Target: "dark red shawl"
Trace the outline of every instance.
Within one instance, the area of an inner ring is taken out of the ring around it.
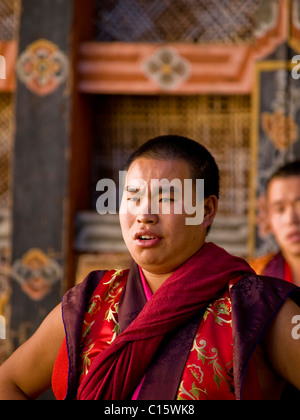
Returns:
[[[281,279],[285,279],[285,267],[286,263],[282,254],[283,253],[278,253],[270,260],[264,269],[262,274],[265,276],[277,277]]]
[[[220,248],[212,244],[206,244],[199,252],[177,270],[154,295],[147,304],[132,299],[132,289],[137,282],[128,280],[120,306],[120,322],[126,327],[108,349],[96,357],[87,376],[79,387],[77,394],[78,399],[118,400],[131,398],[132,393],[146,373],[151,370],[154,360],[161,351],[161,345],[167,337],[174,339],[178,330],[187,323],[196,319],[210,302],[218,298],[228,286],[229,281],[238,277],[242,279],[230,290],[233,309],[234,359],[234,372],[237,399],[241,399],[242,383],[248,361],[257,344],[287,298],[297,288],[281,280],[258,277],[244,260],[232,256]],[[76,393],[78,357],[78,339],[81,333],[79,320],[74,328],[74,315],[70,311],[70,302],[77,303],[76,313],[82,312],[77,301],[79,291],[73,290],[64,300],[63,308],[70,362],[69,388],[68,397],[74,398]],[[95,272],[81,287],[81,293],[88,297],[95,284],[99,282],[103,274]],[[152,389],[159,385],[160,377],[155,377],[151,384]],[[143,395],[146,400],[154,396],[149,392]],[[176,394],[169,396],[172,400]],[[82,319],[82,313],[77,320]],[[160,366],[163,373],[164,367]]]
[[[288,281],[292,282],[292,277],[289,267],[287,271],[288,266],[281,252],[279,252],[267,263],[262,272],[262,276],[276,277]],[[293,387],[289,385],[286,388],[282,397],[282,400],[300,400],[300,392]]]

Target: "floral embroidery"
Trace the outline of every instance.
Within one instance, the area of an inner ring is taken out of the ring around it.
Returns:
[[[89,355],[95,344],[96,343],[91,343],[91,340],[89,340],[89,344],[90,344],[87,350],[83,352],[82,353],[83,366],[82,369],[82,374],[85,375],[88,373],[89,368],[91,364],[91,359],[90,361]]]
[[[231,302],[228,291],[224,296],[208,306],[193,343],[188,360],[187,368],[184,372],[178,393],[178,400],[192,400],[235,399],[234,391],[233,368],[233,346],[232,331],[231,308]]]
[[[84,319],[83,325],[83,329],[82,338],[84,338],[84,339],[90,334],[91,328],[95,322],[96,321],[94,321],[90,323],[87,323]]]
[[[194,364],[192,365],[188,365],[187,368],[190,369],[190,370],[192,374],[199,383],[201,383],[203,382],[203,378],[204,374],[200,367]]]
[[[117,277],[121,277],[122,276],[124,271],[122,270],[116,270],[114,274],[111,279],[107,282],[103,283],[104,285],[108,285],[112,286],[117,278]]]
[[[214,316],[215,323],[222,325],[225,323],[231,324],[232,320],[231,319],[231,302],[229,298],[221,298],[213,304],[212,304],[208,307],[206,312],[203,318],[205,322],[207,318],[210,313]]]
[[[192,384],[192,387],[190,391],[187,391],[184,387],[184,381],[182,381],[180,385],[179,392],[177,399],[178,400],[201,400],[200,395],[200,393],[203,393],[207,398],[207,393],[206,389],[202,390],[202,389],[196,387],[195,383]]]
[[[106,313],[105,317],[105,321],[113,321],[114,325],[113,332],[114,333],[111,341],[108,342],[108,344],[110,344],[114,341],[116,337],[119,333],[120,329],[118,319],[118,311],[119,303],[117,303],[113,306],[115,307],[110,307]]]
[[[210,400],[219,399],[234,400],[233,359],[233,347],[231,313],[231,302],[228,290],[222,297],[208,306],[193,343],[183,374],[177,396],[177,400]],[[85,316],[82,333],[82,350],[81,355],[82,361],[80,382],[87,373],[94,359],[101,351],[106,349],[115,339],[119,333],[119,323],[118,314],[120,297],[127,279],[128,271],[117,270],[109,273],[109,280],[99,284],[91,299]]]
[[[226,382],[228,386],[230,391],[232,391],[231,386],[226,377],[226,373],[223,369],[219,362],[219,353],[218,349],[213,347],[207,350],[207,342],[205,339],[201,339],[201,337],[197,335],[193,345],[192,351],[196,350],[198,354],[198,359],[202,361],[203,365],[207,363],[212,365],[214,374],[213,378],[219,390],[222,381]]]
[[[81,380],[88,372],[92,362],[92,358],[100,352],[100,346],[103,350],[111,344],[115,339],[119,332],[118,311],[119,299],[124,286],[124,281],[126,277],[123,270],[115,270],[112,274],[108,282],[100,283],[90,301],[84,318],[81,343],[81,357],[82,361],[81,376]],[[105,335],[108,339],[104,341],[102,336],[101,338],[101,329],[109,332]]]
[[[101,297],[98,295],[97,295],[93,297],[91,301],[88,309],[88,313],[91,315],[95,315],[98,311],[99,312],[101,305]]]

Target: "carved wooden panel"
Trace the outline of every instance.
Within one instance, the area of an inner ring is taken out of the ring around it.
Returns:
[[[286,0],[281,0],[271,4],[269,12],[273,11],[266,21],[258,22],[257,30],[255,39],[247,42],[239,43],[185,43],[163,42],[159,43],[131,42],[91,42],[83,43],[80,48],[79,71],[79,90],[84,93],[129,94],[222,94],[244,94],[252,92],[254,71],[256,61],[270,54],[287,39],[289,5]]]

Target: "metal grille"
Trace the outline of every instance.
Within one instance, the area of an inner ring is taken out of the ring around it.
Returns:
[[[240,43],[245,42],[249,43],[253,41],[256,21],[255,19],[261,0],[181,0],[95,0],[97,13],[96,26],[97,33],[96,39],[100,41],[147,42],[178,42],[213,43]]]
[[[207,147],[215,157],[220,167],[222,175],[222,191],[220,212],[225,216],[245,216],[248,208],[249,180],[250,130],[251,126],[250,107],[250,96],[150,96],[100,96],[96,104],[97,138],[93,158],[93,171],[92,188],[94,192],[98,180],[102,178],[113,178],[117,183],[119,170],[123,168],[128,157],[137,147],[149,139],[158,135],[169,134],[176,134],[185,136],[195,139]]]

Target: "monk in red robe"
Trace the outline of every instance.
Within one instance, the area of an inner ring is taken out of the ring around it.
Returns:
[[[133,154],[128,163],[128,169],[120,211],[120,219],[124,240],[133,258],[132,266],[128,270],[94,271],[83,282],[66,293],[61,304],[46,319],[34,336],[11,356],[0,368],[0,399],[19,399],[36,398],[51,385],[58,399],[98,400],[222,400],[270,399],[279,400],[287,383],[300,390],[300,341],[295,339],[295,318],[300,315],[298,286],[275,278],[259,277],[243,259],[234,257],[215,245],[205,241],[217,211],[219,194],[219,170],[212,155],[197,142],[177,136],[164,136],[150,140]],[[204,179],[203,201],[197,189],[197,180]],[[203,215],[201,223],[194,223],[199,214]],[[190,189],[187,180],[193,180],[192,195]],[[191,200],[188,207],[185,196]]]
[[[279,169],[271,178],[268,184],[266,198],[267,196],[267,215],[266,228],[269,233],[273,234],[280,249],[278,253],[274,254],[270,254],[257,259],[251,263],[258,274],[277,277],[300,286],[300,161],[294,161]]]

